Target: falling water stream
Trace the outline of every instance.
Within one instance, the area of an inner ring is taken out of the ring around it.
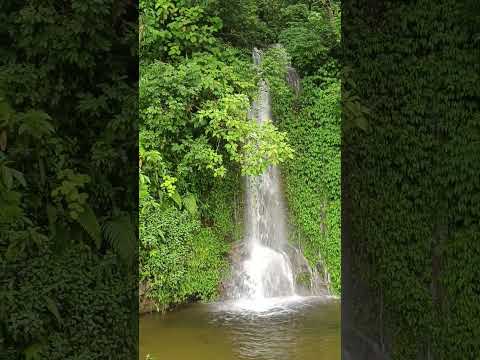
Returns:
[[[286,208],[281,187],[280,170],[275,166],[270,166],[262,175],[255,177],[246,177],[246,236],[245,240],[246,252],[243,261],[234,265],[234,275],[229,288],[228,297],[234,300],[234,304],[248,307],[252,310],[274,307],[279,303],[301,302],[305,300],[305,295],[319,295],[319,276],[316,270],[311,268],[299,250],[288,244],[288,232]],[[250,112],[251,121],[256,121],[261,124],[272,121],[270,99],[268,86],[264,80],[260,80],[258,99],[252,105]],[[302,265],[303,271],[307,271],[310,283],[307,291],[303,290],[301,297],[295,279],[299,269],[298,265]],[[261,62],[261,52],[255,48],[253,52],[253,63],[258,67]],[[292,263],[292,257],[297,261]]]
[[[256,177],[246,177],[246,240],[248,257],[241,263],[239,268],[235,270],[235,284],[231,297],[239,300],[250,301],[252,308],[265,306],[269,299],[284,297],[295,297],[295,285],[292,265],[288,256],[285,252],[287,241],[287,221],[284,203],[280,186],[280,175],[277,167],[271,166],[261,175]],[[260,124],[271,121],[270,100],[267,84],[261,79],[259,86],[259,98],[252,106],[250,113],[251,120],[259,122]],[[253,55],[255,65],[259,66],[261,59],[259,51],[255,48]]]
[[[340,359],[340,320],[339,301],[328,296],[327,291],[321,286],[320,277],[315,269],[311,269],[300,251],[288,244],[288,224],[279,168],[271,165],[260,177],[246,177],[245,236],[240,260],[233,264],[233,275],[229,282],[222,301],[211,304],[197,304],[166,314],[153,314],[142,317],[140,323],[140,359],[144,360],[148,353],[158,360],[330,360]],[[250,118],[261,123],[271,121],[270,98],[267,84],[260,80],[258,100],[251,106]],[[307,289],[297,284],[296,276],[300,271],[307,272],[310,283]],[[253,55],[254,63],[258,66],[261,61],[261,52],[254,48]]]

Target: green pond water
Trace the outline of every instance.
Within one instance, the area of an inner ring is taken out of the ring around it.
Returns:
[[[155,360],[334,360],[340,359],[340,300],[329,298],[311,297],[309,298],[288,298],[271,301],[265,303],[251,302],[238,303],[228,302],[209,304],[196,304],[165,314],[156,313],[145,315],[140,318],[140,359],[145,360],[148,354]]]

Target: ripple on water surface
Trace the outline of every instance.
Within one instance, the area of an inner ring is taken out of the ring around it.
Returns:
[[[338,299],[325,297],[292,297],[268,299],[261,301],[240,301],[209,304],[196,304],[165,315],[153,314],[142,317],[140,321],[140,351],[141,359],[145,359],[146,354],[151,354],[155,359],[196,360],[330,360],[340,359],[340,308]]]

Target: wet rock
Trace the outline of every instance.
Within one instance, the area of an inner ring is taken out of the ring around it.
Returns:
[[[295,246],[290,244],[287,249],[287,253],[290,257],[296,282],[296,293],[303,296],[316,295],[330,295],[329,287],[329,283],[325,278],[323,270],[321,271],[316,267],[311,267],[300,249]]]
[[[296,69],[288,65],[287,70],[286,81],[291,87],[294,91],[297,96],[301,93],[302,89],[301,87],[300,78]]]

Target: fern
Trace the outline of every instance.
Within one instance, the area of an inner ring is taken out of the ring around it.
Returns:
[[[90,206],[86,205],[83,212],[79,214],[77,221],[82,227],[89,235],[94,241],[98,250],[100,248],[102,241],[102,235],[101,228],[97,220],[96,216],[94,212]]]
[[[19,171],[7,166],[12,162],[6,161],[5,156],[0,156],[0,182],[2,182],[6,188],[8,190],[12,189],[14,185],[14,180],[24,187],[27,185],[23,174]]]
[[[105,238],[121,260],[130,265],[132,264],[135,257],[136,242],[137,242],[136,232],[129,215],[122,215],[111,219],[103,224],[103,233]]]
[[[54,128],[51,122],[52,118],[47,114],[42,111],[35,110],[31,110],[25,113],[21,113],[19,117],[21,122],[21,124],[18,130],[18,134],[21,135],[25,133],[35,138],[40,138],[47,135],[54,133]]]

